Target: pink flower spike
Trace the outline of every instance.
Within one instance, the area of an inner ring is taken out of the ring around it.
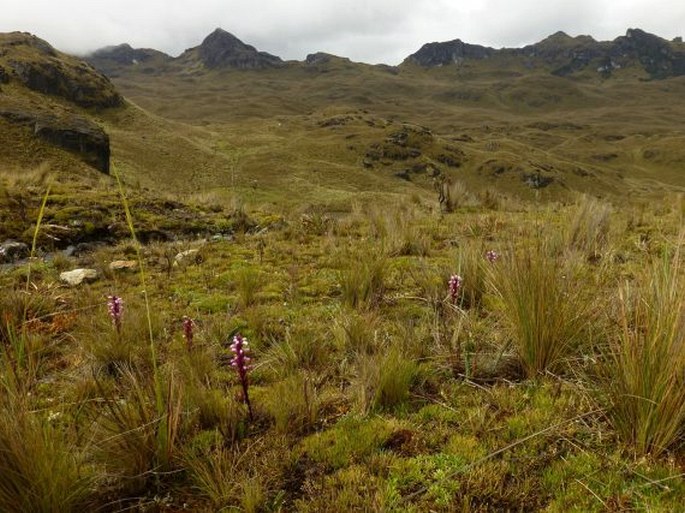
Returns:
[[[112,295],[107,298],[108,311],[111,318],[114,326],[119,335],[121,331],[121,323],[123,312],[123,301],[121,297],[114,295]]]
[[[453,304],[456,304],[462,286],[463,280],[460,275],[452,275],[449,280],[448,285],[450,299]]]
[[[250,419],[253,418],[252,410],[249,398],[249,391],[248,372],[252,367],[247,364],[252,360],[246,355],[249,351],[247,340],[238,333],[233,338],[233,343],[229,346],[234,356],[233,356],[230,362],[231,366],[236,369],[243,391],[243,397],[248,409]]]
[[[184,336],[186,343],[188,349],[191,349],[193,344],[193,329],[195,325],[194,321],[190,318],[184,315],[183,320],[183,330]]]

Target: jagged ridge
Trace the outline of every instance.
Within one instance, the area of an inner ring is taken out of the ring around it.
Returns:
[[[521,60],[527,68],[544,67],[559,76],[565,76],[588,69],[596,71],[608,77],[614,70],[630,66],[639,66],[652,78],[667,78],[673,76],[685,75],[685,44],[680,40],[668,41],[639,29],[629,29],[625,35],[608,42],[599,42],[588,36],[572,37],[562,32],[558,32],[537,43],[520,48],[508,48],[498,49],[465,43],[458,39],[446,42],[425,44],[415,53],[406,58],[403,64],[415,64],[427,68],[452,65],[460,65],[467,61],[477,61],[497,57]]]

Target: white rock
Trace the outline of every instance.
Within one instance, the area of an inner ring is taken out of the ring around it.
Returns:
[[[186,261],[190,261],[191,260],[197,263],[198,259],[199,249],[191,249],[184,251],[177,254],[174,259],[174,265],[178,265]]]
[[[77,286],[84,282],[92,281],[98,278],[98,272],[94,269],[75,269],[71,271],[62,272],[60,275],[60,280],[65,283],[71,286]]]
[[[109,265],[109,269],[113,271],[133,271],[137,270],[138,266],[138,262],[134,260],[118,260],[112,261]]]

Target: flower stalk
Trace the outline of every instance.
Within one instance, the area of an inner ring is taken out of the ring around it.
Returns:
[[[233,338],[233,342],[230,347],[230,349],[234,355],[229,364],[237,371],[243,392],[243,400],[247,406],[250,420],[253,421],[253,414],[249,397],[249,391],[248,372],[252,367],[248,364],[252,359],[248,356],[249,350],[248,341],[238,333]]]
[[[123,311],[123,301],[121,297],[114,295],[112,295],[107,298],[108,311],[118,336],[121,336],[121,331]]]
[[[188,316],[183,316],[183,330],[184,338],[186,342],[187,349],[191,350],[193,345],[194,331],[195,322]]]
[[[453,304],[456,304],[458,299],[459,295],[463,282],[462,276],[454,274],[450,278],[448,284],[448,288],[449,292],[450,300]]]

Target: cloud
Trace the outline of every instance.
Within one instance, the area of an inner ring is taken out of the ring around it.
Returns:
[[[669,38],[679,35],[685,15],[685,2],[672,0],[625,0],[619,4],[612,0],[545,1],[541,0],[473,0],[469,3],[450,0],[249,0],[22,0],[4,5],[0,25],[0,31],[23,30],[33,32],[64,51],[83,53],[103,46],[127,42],[136,47],[151,47],[176,55],[197,44],[216,27],[221,27],[260,49],[290,59],[302,59],[310,52],[325,51],[367,62],[395,64],[427,42],[457,39],[496,47],[518,46],[535,42],[558,30],[564,30],[572,35],[589,34],[599,39],[611,39],[624,33],[628,27],[639,27]]]

